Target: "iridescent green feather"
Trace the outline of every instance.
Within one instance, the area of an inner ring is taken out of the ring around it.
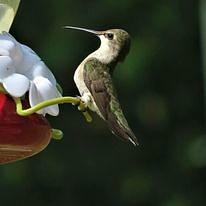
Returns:
[[[116,91],[113,85],[112,79],[110,73],[110,68],[106,65],[102,64],[101,62],[94,58],[88,60],[85,64],[84,69],[84,80],[86,85],[91,93],[92,96],[99,110],[99,111],[96,112],[101,115],[108,124],[110,128],[116,135],[128,140],[128,139],[132,139],[135,144],[137,144],[136,138],[132,131],[131,130],[123,113],[120,104],[118,100]]]

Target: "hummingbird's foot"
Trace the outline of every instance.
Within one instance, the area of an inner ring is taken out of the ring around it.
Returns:
[[[78,106],[78,110],[82,112],[83,112],[83,113],[88,111],[88,107],[87,107],[86,103],[81,100],[80,101],[80,102]]]
[[[81,96],[76,95],[78,96],[75,97],[77,101],[76,102],[72,102],[72,105],[75,106],[79,106],[81,101]]]
[[[72,103],[72,105],[77,106],[78,109],[81,113],[82,111],[82,113],[85,118],[87,122],[92,122],[92,118],[89,113],[88,111],[88,107],[85,101],[84,102],[81,96],[76,96],[76,100],[78,100],[74,103]]]
[[[81,111],[85,118],[88,123],[92,122],[92,118],[89,113],[88,111],[88,107],[87,107],[86,103],[85,103],[82,101],[81,100],[79,107],[78,105],[78,110]]]
[[[79,100],[74,103],[72,103],[72,105],[77,106],[78,109],[81,113],[82,111],[83,116],[85,117],[86,121],[90,123],[91,121],[92,123],[92,118],[89,113],[88,111],[88,107],[86,103],[82,100],[82,97],[78,96],[76,96],[76,99]]]
[[[77,106],[79,111],[84,112],[86,112],[88,108],[86,103],[82,98],[81,96],[76,96],[76,97],[78,101],[76,103],[72,103],[72,105]]]

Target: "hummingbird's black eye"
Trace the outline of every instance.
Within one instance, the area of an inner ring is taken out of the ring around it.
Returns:
[[[106,33],[105,36],[107,39],[112,40],[114,38],[114,34],[112,33]]]

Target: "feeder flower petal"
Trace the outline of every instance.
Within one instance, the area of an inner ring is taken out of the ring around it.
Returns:
[[[46,78],[52,83],[53,86],[54,84],[56,88],[56,80],[54,76],[50,70],[48,68],[43,61],[39,61],[39,63],[34,66],[32,72],[29,74],[27,75],[31,78],[29,79],[35,79],[35,77],[39,77],[38,76]]]
[[[9,53],[13,52],[11,51],[15,49],[15,42],[14,42],[10,40],[10,36],[7,36],[8,33],[4,32],[1,34],[0,41],[1,48],[6,49],[4,50],[9,51]]]
[[[0,56],[0,82],[2,82],[2,80],[6,77],[7,77],[13,73],[14,72],[14,68],[10,66],[12,65],[12,60],[9,56]],[[1,52],[0,54],[1,55]]]
[[[31,49],[28,46],[21,44],[15,40],[15,38],[5,31],[0,34],[0,83],[2,83],[4,88],[11,96],[16,97],[22,97],[27,92],[29,92],[29,101],[31,106],[34,106],[40,102],[61,96],[56,87],[57,83],[55,77],[38,55]],[[38,113],[45,115],[47,113],[54,116],[58,115],[59,111],[58,105],[54,105],[41,110]]]
[[[58,91],[56,87],[46,78],[39,76],[37,76],[31,83],[29,94],[29,97],[30,105],[33,106],[40,102],[50,99],[58,97],[62,96],[61,95]],[[50,106],[38,111],[37,113],[45,115],[47,113],[51,115],[56,116],[58,115],[59,111],[58,105],[52,105],[54,106]]]
[[[22,96],[28,91],[30,83],[29,79],[23,75],[14,73],[6,78],[2,81],[3,85],[3,86],[8,93],[14,97],[20,97]]]
[[[22,58],[20,62],[15,62],[16,67],[16,71],[20,73],[22,73],[26,75],[28,75],[32,73],[35,66],[36,65],[41,61],[40,57],[31,49],[25,45],[18,43],[19,45],[19,49],[21,50],[23,58]]]
[[[0,55],[3,56],[9,56],[9,52],[3,48],[0,48]]]

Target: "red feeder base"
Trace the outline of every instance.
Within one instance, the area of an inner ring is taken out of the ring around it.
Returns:
[[[15,112],[16,108],[15,104],[12,98],[4,94],[0,93],[0,164],[2,164],[26,158],[38,153],[44,149],[49,143],[51,138],[51,128],[49,123],[46,118],[41,115],[35,114],[25,117],[20,116]]]

